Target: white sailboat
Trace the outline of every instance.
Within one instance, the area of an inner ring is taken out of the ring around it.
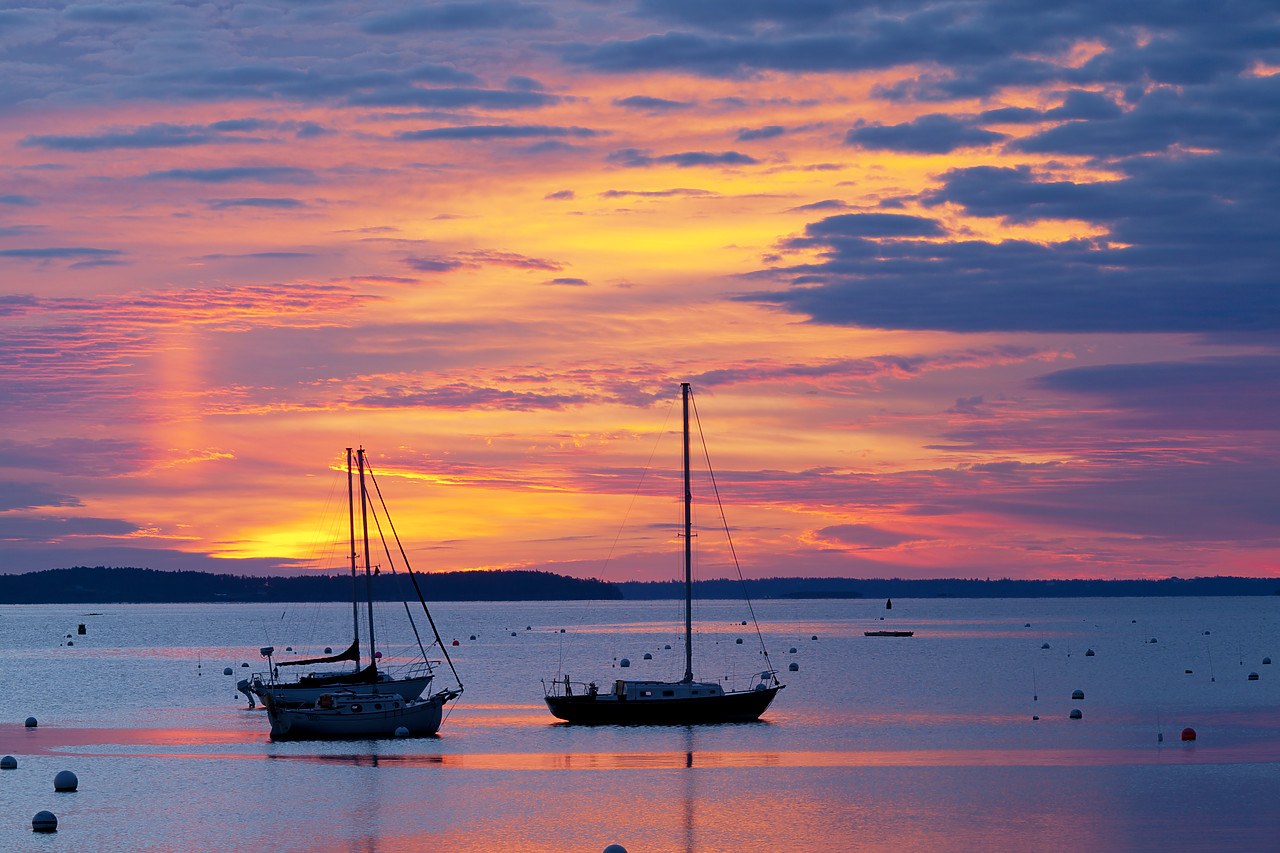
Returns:
[[[690,481],[689,410],[691,391],[689,383],[682,383],[683,417],[684,504],[685,672],[682,680],[674,682],[616,679],[611,690],[599,691],[595,682],[575,686],[568,675],[544,683],[545,702],[553,716],[571,723],[592,724],[687,724],[749,721],[759,719],[783,687],[772,667],[760,673],[748,689],[726,689],[720,682],[695,681],[693,670],[692,621],[692,491]]]
[[[422,696],[436,676],[410,612],[410,620],[418,645],[419,659],[392,672],[382,668],[374,634],[374,597],[369,544],[370,482],[378,489],[363,448],[347,450],[348,500],[353,590],[352,612],[353,642],[343,653],[318,658],[273,662],[274,647],[264,647],[261,651],[268,661],[268,671],[241,683],[240,690],[251,698],[258,695],[266,708],[273,738],[338,737],[373,737],[407,733],[411,735],[433,734],[439,729],[444,705],[462,694],[461,682],[430,615],[415,576],[400,547],[400,554],[438,646],[458,686]],[[355,524],[355,475],[353,461],[358,475],[367,612],[368,664],[361,653],[360,610]],[[316,666],[350,661],[355,665],[353,670],[311,672],[293,679],[280,679],[279,666]]]

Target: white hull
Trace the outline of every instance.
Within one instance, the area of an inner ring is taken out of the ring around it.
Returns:
[[[359,738],[395,736],[400,728],[407,730],[409,736],[436,734],[441,724],[444,704],[457,696],[456,692],[446,691],[424,699],[405,701],[397,694],[324,694],[332,699],[330,707],[321,707],[322,701],[311,707],[283,707],[273,702],[268,693],[265,702],[270,723],[270,735],[274,739]]]
[[[265,706],[268,693],[278,706],[301,707],[314,705],[321,695],[334,693],[343,689],[343,684],[314,686],[299,682],[274,683],[255,678],[248,682],[248,690],[258,696]],[[382,673],[377,683],[365,685],[351,685],[350,689],[385,694],[397,694],[407,701],[418,699],[433,679],[432,675],[412,678],[398,679],[391,678]]]

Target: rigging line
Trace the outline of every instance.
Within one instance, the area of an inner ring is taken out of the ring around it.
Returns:
[[[700,418],[692,389],[690,388],[690,401],[707,466],[708,475],[719,512],[731,555],[742,589],[743,593],[763,655],[771,675],[777,680],[751,601],[733,542],[710,459],[704,432],[701,427]]]
[[[387,558],[389,569],[396,580],[400,581],[401,577],[396,568],[395,563],[390,553],[385,534],[382,528],[378,513],[376,511],[372,513],[378,535]],[[418,629],[407,600],[401,591],[402,601],[411,629],[414,634],[419,649],[425,660],[428,656],[423,644]],[[385,504],[382,511],[386,512]],[[388,516],[388,523],[390,526],[390,520]],[[400,590],[404,589],[401,584]],[[428,660],[428,670],[430,665]]]
[[[416,575],[409,562],[401,541],[386,506],[378,484],[370,467],[368,474],[379,501],[383,508],[383,512],[387,519],[388,525],[396,542],[407,572],[411,580],[438,644],[460,688],[462,687],[462,682],[456,670],[446,647],[441,638],[433,618],[427,606]]]

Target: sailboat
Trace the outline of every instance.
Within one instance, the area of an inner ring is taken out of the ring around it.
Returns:
[[[253,676],[241,691],[261,698],[268,714],[273,739],[316,737],[359,737],[433,734],[440,728],[444,705],[462,694],[462,686],[398,540],[396,544],[438,645],[456,680],[458,686],[422,696],[436,675],[406,601],[405,606],[422,657],[393,673],[381,667],[374,634],[374,601],[369,541],[370,483],[378,490],[363,448],[347,450],[348,506],[351,553],[353,642],[344,652],[323,657],[272,662],[273,646],[260,649],[268,661],[268,673]],[[358,475],[367,611],[368,664],[364,664],[361,652],[360,608],[355,525],[355,491],[353,463]],[[355,663],[352,671],[308,673],[291,680],[279,678],[280,666],[323,665],[347,661]],[[393,537],[396,532],[386,519]]]
[[[600,691],[594,682],[575,685],[568,675],[544,683],[545,701],[551,713],[559,719],[578,724],[699,724],[757,720],[764,713],[779,691],[785,687],[771,668],[759,673],[757,683],[746,689],[726,689],[720,682],[695,681],[693,670],[692,619],[692,495],[690,471],[690,383],[682,383],[684,504],[685,672],[682,679],[675,682],[617,679],[610,690]]]

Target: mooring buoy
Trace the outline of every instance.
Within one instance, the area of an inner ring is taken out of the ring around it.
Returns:
[[[34,832],[52,833],[57,831],[57,818],[53,813],[47,810],[42,810],[35,815],[32,820],[32,828]]]
[[[54,787],[55,791],[66,792],[77,790],[78,784],[78,779],[75,773],[69,770],[62,770],[57,773],[54,779]]]

